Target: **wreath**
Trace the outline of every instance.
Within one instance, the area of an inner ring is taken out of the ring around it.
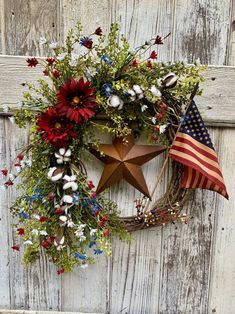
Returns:
[[[149,192],[141,170],[141,165],[164,151],[170,148],[179,127],[186,119],[185,112],[194,95],[202,93],[197,85],[203,80],[200,72],[205,68],[196,64],[188,66],[182,62],[166,63],[158,61],[159,50],[168,36],[156,36],[135,49],[131,49],[126,38],[119,34],[119,26],[113,23],[109,33],[106,37],[99,26],[91,35],[83,36],[80,23],[68,33],[64,46],[54,42],[49,43],[42,37],[40,44],[50,46],[51,56],[44,58],[31,57],[26,60],[28,67],[42,66],[44,79],[39,79],[36,84],[27,83],[28,91],[24,93],[24,100],[21,107],[14,115],[15,123],[21,127],[25,127],[30,123],[30,142],[26,148],[19,153],[11,168],[2,169],[2,173],[5,178],[4,189],[14,185],[19,174],[22,180],[18,183],[22,191],[11,208],[12,215],[18,217],[18,222],[14,226],[18,237],[11,249],[18,251],[24,246],[23,262],[27,265],[39,258],[40,252],[44,251],[58,268],[58,275],[72,270],[75,265],[85,268],[94,261],[94,256],[102,253],[111,254],[111,237],[116,236],[125,241],[130,239],[129,231],[137,230],[179,221],[187,222],[187,218],[181,212],[182,207],[188,196],[189,190],[181,187],[182,165],[171,160],[172,175],[165,194],[152,206],[151,201],[154,191]],[[137,214],[132,217],[119,217],[118,205],[105,196],[104,190],[123,178],[144,194],[142,198],[135,200]],[[89,151],[106,165],[97,190],[87,174],[84,159]],[[99,132],[109,133],[114,140],[113,144],[102,144],[97,136]],[[135,145],[135,141],[142,134],[146,135],[148,145]],[[167,157],[156,181],[155,190],[168,160]]]

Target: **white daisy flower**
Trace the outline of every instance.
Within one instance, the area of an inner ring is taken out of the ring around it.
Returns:
[[[66,175],[62,178],[65,180],[65,184],[63,185],[63,189],[65,190],[70,188],[74,191],[76,191],[78,188],[78,184],[74,181],[76,181],[77,177],[76,175],[72,175],[70,176]]]
[[[60,180],[63,176],[63,174],[64,170],[62,168],[52,167],[51,167],[48,172],[48,178],[52,181],[54,182]]]

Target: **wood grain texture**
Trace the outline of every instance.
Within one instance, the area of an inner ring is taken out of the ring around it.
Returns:
[[[235,123],[235,112],[234,108],[235,96],[235,89],[233,88],[235,79],[235,67],[208,67],[208,69],[205,73],[206,81],[203,85],[203,95],[197,98],[197,102],[203,118],[208,125],[221,126],[231,125],[232,127]],[[39,65],[35,68],[28,68],[26,64],[25,57],[13,56],[0,56],[0,92],[1,90],[0,99],[0,109],[2,104],[8,104],[13,109],[19,107],[19,102],[22,98],[23,93],[26,89],[23,85],[27,82],[35,82],[38,77],[43,78],[42,69]],[[9,85],[11,87],[11,91],[9,94]]]
[[[213,253],[211,256],[211,265],[212,271],[210,283],[209,306],[209,313],[223,313],[227,314],[232,313],[235,305],[235,272],[233,252],[234,252],[235,234],[235,225],[234,227],[235,215],[234,207],[235,201],[235,189],[234,180],[235,158],[235,143],[234,139],[235,133],[235,129],[224,129],[220,131],[220,136],[219,158],[225,180],[228,187],[228,191],[230,198],[229,202],[222,199],[224,198],[217,197],[215,202],[216,208],[216,212],[214,224],[215,226],[214,230]]]
[[[222,0],[176,0],[175,15],[175,21],[174,40],[175,44],[174,49],[174,60],[184,60],[190,63],[198,59],[204,64],[222,65],[226,64],[226,52],[227,36],[230,29],[230,20],[231,0]]]
[[[197,190],[190,202],[184,207],[184,211],[190,219],[188,224],[176,225],[170,225],[163,228],[162,249],[162,255],[160,295],[158,313],[165,314],[203,313],[208,313],[208,297],[210,273],[210,261],[212,252],[213,232],[214,226],[213,222],[215,213],[215,202],[216,196],[213,192]],[[210,132],[212,140],[217,148],[219,144],[219,130],[215,129]]]
[[[31,0],[2,0],[2,8],[4,16],[2,20],[2,28],[4,32],[2,35],[2,53],[12,55],[44,55],[48,52],[45,46],[40,46],[39,43],[40,37],[44,37],[49,41],[57,41],[59,38],[59,27],[57,27],[57,23],[59,23],[59,1],[53,0],[39,0],[35,1]]]
[[[1,307],[5,308],[9,308],[11,298],[10,293],[10,277],[9,254],[9,243],[10,245],[8,229],[10,224],[8,212],[6,208],[7,198],[6,194],[1,189],[0,194],[0,229],[1,233],[0,240],[0,280],[1,284],[0,289],[0,300]],[[1,169],[5,167],[7,162],[6,157],[6,138],[5,119],[0,118],[0,167]],[[2,185],[4,179],[1,177],[0,185]]]
[[[109,279],[108,260],[103,254],[99,256],[95,256],[96,263],[94,265],[90,265],[85,269],[78,268],[73,271],[73,273],[63,275],[62,279],[61,296],[62,311],[93,312],[105,313],[106,311],[108,299]],[[83,156],[83,161],[86,165],[89,178],[93,181],[96,186],[98,185],[99,178],[102,171],[103,165],[96,160],[93,156],[88,153]],[[100,139],[105,142],[112,141],[108,136],[101,135]],[[89,251],[90,256],[94,256],[92,249]]]
[[[1,198],[5,199],[5,213],[8,217],[8,221],[6,225],[7,230],[4,236],[8,238],[8,245],[4,247],[5,254],[9,256],[9,265],[5,265],[5,269],[3,269],[3,273],[9,273],[9,280],[7,285],[10,290],[10,301],[8,305],[2,304],[2,299],[0,299],[0,307],[8,307],[16,309],[55,310],[59,310],[60,306],[60,279],[56,272],[56,268],[54,267],[42,256],[38,263],[30,269],[24,269],[21,262],[22,252],[19,254],[12,250],[11,246],[16,243],[15,234],[11,226],[14,220],[10,216],[9,208],[17,194],[14,188],[13,188],[1,193]],[[20,151],[27,145],[28,139],[28,129],[20,129],[9,121],[5,119],[5,131],[4,138],[5,148],[2,150],[6,152],[5,157],[2,161],[6,164],[10,165]],[[0,285],[0,290],[5,290],[5,286]]]

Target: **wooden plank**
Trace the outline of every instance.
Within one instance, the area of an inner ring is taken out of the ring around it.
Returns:
[[[8,231],[9,221],[9,214],[6,209],[6,205],[7,199],[6,195],[1,189],[0,194],[0,228],[1,232],[0,241],[0,254],[1,258],[0,267],[0,283],[1,281],[0,290],[0,306],[4,308],[8,308],[10,304],[11,297],[10,296],[10,284],[9,286],[10,278],[9,255],[9,235]],[[6,156],[6,140],[5,119],[0,118],[0,167],[1,169],[5,167],[7,163]],[[1,175],[1,179],[0,185],[2,185],[4,180]]]
[[[74,314],[75,312],[70,312],[52,311],[34,311],[16,310],[10,310],[0,309],[0,314]],[[78,314],[105,314],[104,312],[102,313],[98,312],[94,313],[81,312],[77,312],[75,313]]]
[[[2,28],[4,31],[2,35],[2,46],[3,54],[16,55],[44,55],[48,52],[45,46],[39,45],[40,37],[44,37],[49,41],[57,41],[59,36],[59,27],[57,27],[59,16],[59,2],[54,0],[40,0],[36,1],[28,0],[20,0],[16,1],[12,0],[2,0],[4,13],[4,18],[2,22]]]
[[[188,224],[175,226],[171,225],[163,227],[162,252],[162,276],[160,280],[160,296],[158,312],[162,314],[189,313],[207,313],[208,309],[208,296],[210,272],[210,261],[212,253],[212,242],[214,225],[215,205],[216,196],[214,192],[197,190],[193,198],[184,208],[184,212],[191,218]],[[218,146],[219,130],[217,129],[211,132],[212,139],[216,139],[216,147]]]
[[[223,173],[230,197],[229,202],[218,196],[215,202],[216,210],[214,234],[213,253],[211,260],[212,266],[212,273],[210,283],[209,308],[209,313],[219,313],[230,314],[235,305],[235,294],[234,290],[235,284],[234,254],[235,232],[235,225],[234,227],[235,215],[234,207],[235,201],[235,191],[233,170],[235,167],[235,161],[234,157],[235,153],[235,130],[228,129],[220,130],[220,138],[219,159],[223,169]]]
[[[7,307],[40,310],[44,310],[48,309],[55,310],[59,310],[60,306],[60,278],[56,272],[56,268],[42,257],[36,265],[29,269],[24,269],[21,262],[21,258],[22,252],[18,254],[10,248],[16,242],[14,233],[11,226],[12,220],[9,216],[7,227],[7,233],[9,237],[8,249],[9,251],[9,266],[6,270],[9,274],[9,281],[6,287],[10,286],[10,302]],[[10,165],[20,151],[27,145],[28,139],[28,129],[20,129],[9,121],[5,119],[5,138],[6,164]],[[14,188],[13,188],[4,193],[7,197],[5,207],[6,211],[10,216],[9,209],[17,194]],[[5,307],[1,303],[2,300],[0,300],[1,307]],[[0,286],[4,289],[5,289],[5,286]]]
[[[203,95],[197,98],[198,105],[204,119],[208,125],[227,126],[225,125],[232,126],[235,124],[235,109],[234,111],[235,93],[234,85],[235,77],[235,67],[208,67],[208,69],[205,73],[206,81],[203,85],[204,90]],[[35,68],[29,68],[26,66],[25,57],[13,56],[0,56],[0,92],[1,90],[0,99],[0,109],[3,104],[8,104],[13,110],[19,106],[19,102],[22,98],[23,93],[26,89],[23,85],[27,82],[35,82],[37,78],[42,77],[42,68],[39,66]],[[11,91],[9,94],[9,88],[10,87]]]
[[[87,1],[79,0],[61,0],[61,34],[65,37],[69,30],[75,26],[78,21],[81,22],[84,28],[84,34],[89,34],[93,33],[96,28],[100,26],[104,32],[108,31],[110,24],[110,14],[109,16],[110,8],[110,0],[97,1],[91,0],[85,0]]]
[[[131,243],[127,244],[119,241],[118,239],[114,239],[113,244],[113,252],[111,264],[110,293],[110,305],[109,309],[110,313],[155,313],[158,307],[159,291],[162,240],[161,239],[161,227],[148,230],[139,231],[132,234],[133,239]],[[141,196],[139,192],[125,182],[122,182],[111,189],[111,199],[117,202],[122,215],[131,215],[137,213],[133,201]],[[143,166],[143,170],[149,190],[152,190],[156,180],[157,175],[163,163],[163,156],[158,156]],[[162,179],[157,192],[154,196],[154,200],[158,198],[163,192],[165,187]],[[140,143],[146,141],[146,139],[141,139]]]
[[[217,0],[208,1],[182,0],[176,0],[175,17],[175,23],[174,40],[175,44],[174,51],[174,60],[184,60],[190,63],[198,59],[204,64],[222,65],[226,64],[226,50],[227,38],[230,27],[230,21],[231,1]]]
[[[65,311],[88,312],[88,313],[93,312],[105,313],[108,300],[108,292],[109,274],[108,267],[109,267],[107,259],[105,255],[98,256],[95,256],[95,265],[90,265],[85,269],[77,268],[71,273],[62,275],[61,302],[61,310]],[[87,153],[88,154],[83,156],[83,160],[86,164],[89,179],[93,181],[96,187],[98,184],[101,172],[102,174],[103,165],[97,161],[94,157]],[[111,141],[108,136],[101,135],[101,139],[105,142]],[[94,256],[92,250],[89,255]]]

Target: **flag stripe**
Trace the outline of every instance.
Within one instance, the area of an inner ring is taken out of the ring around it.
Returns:
[[[199,152],[201,148],[203,154],[209,153],[208,154],[210,155],[207,157],[213,158],[211,157],[215,158],[213,160],[217,161],[217,156],[214,150],[199,142],[195,140],[193,143],[196,147],[193,148],[198,149]],[[190,141],[188,142],[192,143],[193,138],[187,134],[180,132],[178,132],[177,135],[176,139],[180,140],[181,142],[185,142]]]
[[[172,151],[174,149],[183,153],[188,154],[194,158],[197,159],[199,164],[201,163],[205,165],[205,166],[210,168],[214,171],[216,172],[222,177],[221,171],[215,166],[219,164],[217,163],[216,163],[213,161],[212,160],[210,164],[210,160],[206,157],[204,159],[202,154],[198,153],[192,149],[190,151],[190,146],[187,144],[183,146],[182,145],[178,145],[177,141],[172,147]]]
[[[192,165],[194,165],[194,168],[201,172],[205,175],[207,175],[216,179],[222,182],[223,182],[223,179],[221,175],[214,171],[209,168],[209,165],[208,167],[201,163],[195,158],[194,157],[183,152],[181,152],[172,148],[170,154],[171,157],[176,160],[177,157],[183,161],[184,161],[184,164],[186,164],[190,167]]]
[[[191,167],[193,168],[200,172],[208,178],[209,180],[216,181],[216,182],[221,188],[225,188],[224,181],[223,183],[223,178],[221,177],[216,173],[215,173],[206,167],[205,168],[202,164],[201,167],[197,164],[197,160],[196,159],[194,164],[192,157],[188,157],[187,154],[181,153],[172,149],[170,155],[171,158],[183,164],[188,166],[190,169]]]
[[[194,101],[191,101],[181,123],[180,127],[172,144],[172,146],[169,152],[169,156],[173,159],[183,164],[184,168],[184,172],[182,180],[182,187],[189,188],[196,188],[209,189],[219,193],[228,198],[228,196],[224,182],[223,176],[220,169],[217,156],[210,138],[210,136]]]

